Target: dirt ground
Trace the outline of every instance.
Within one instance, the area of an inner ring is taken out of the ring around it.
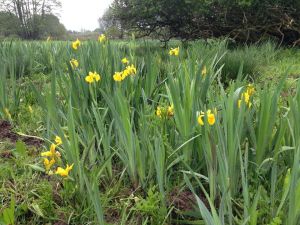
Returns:
[[[26,144],[28,146],[41,147],[41,146],[43,143],[43,141],[39,139],[31,137],[28,137],[22,136],[13,131],[13,127],[12,126],[8,121],[0,120],[0,141],[8,141],[12,143],[15,143],[20,140]]]

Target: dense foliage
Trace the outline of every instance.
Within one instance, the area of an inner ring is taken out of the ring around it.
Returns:
[[[0,36],[8,37],[11,36],[18,36],[24,39],[35,39],[44,38],[50,36],[58,38],[61,38],[65,35],[66,31],[65,27],[60,23],[58,17],[53,13],[56,9],[60,7],[60,1],[54,0],[35,0],[31,1],[27,0],[0,0]]]
[[[203,41],[194,42],[185,49],[177,42],[172,41],[170,50],[161,49],[158,41],[141,41],[119,42],[109,41],[103,34],[98,41],[51,42],[0,42],[0,96],[0,118],[5,121],[0,121],[0,224],[44,224],[48,223],[91,224],[149,224],[153,225],[172,224],[240,225],[299,225],[300,207],[298,200],[300,195],[300,123],[300,83],[292,77],[300,73],[298,57],[291,66],[299,68],[287,74],[285,68],[278,82],[259,85],[257,73],[273,61],[277,66],[282,60],[271,43],[229,51],[225,41],[208,43]],[[38,136],[43,145],[35,148],[25,146],[21,141],[15,143],[18,137],[25,142]],[[15,127],[14,133],[4,132],[10,121]],[[299,56],[299,51],[289,53]]]
[[[140,35],[153,35],[163,40],[168,40],[171,38],[178,38],[188,40],[202,38],[228,36],[240,42],[255,42],[268,39],[274,39],[280,43],[296,45],[300,43],[300,2],[292,0],[282,1],[284,0],[265,0],[261,1],[257,0],[229,0],[227,1],[221,0],[124,0],[115,0],[112,5],[110,11],[112,11],[110,19],[120,22],[124,30],[134,30],[140,32]]]

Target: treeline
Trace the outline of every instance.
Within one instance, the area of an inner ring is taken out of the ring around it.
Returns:
[[[114,0],[111,6],[104,16],[99,19],[100,25],[120,36],[127,32],[134,32],[140,36],[150,36],[158,38],[164,41],[168,41],[172,38],[177,38],[185,40],[192,40],[200,38],[223,37],[225,36],[233,39],[238,42],[249,43],[272,39],[282,44],[293,45],[300,45],[300,0]]]
[[[44,38],[49,36],[60,39],[64,37],[66,33],[65,27],[59,21],[58,17],[53,13],[61,7],[60,1],[54,0],[0,0],[0,36],[5,37],[19,37],[23,39],[39,39]]]

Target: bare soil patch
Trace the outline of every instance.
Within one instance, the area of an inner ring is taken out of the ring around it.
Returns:
[[[20,135],[13,131],[13,127],[12,126],[8,121],[0,120],[0,141],[4,141],[6,140],[10,142],[15,144],[18,140],[20,140],[29,146],[40,147],[43,143],[43,141],[39,139],[32,137],[25,137]]]

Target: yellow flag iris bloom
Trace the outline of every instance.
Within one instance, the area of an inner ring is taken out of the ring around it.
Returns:
[[[162,109],[159,105],[156,110],[156,115],[161,118],[162,116]]]
[[[55,142],[57,146],[61,145],[62,143],[62,139],[58,136],[55,137]]]
[[[104,34],[101,34],[100,36],[99,34],[98,41],[101,43],[106,41],[106,36]]]
[[[155,114],[160,118],[168,118],[174,116],[174,107],[172,103],[170,106],[163,107],[161,106],[157,106]]]
[[[79,49],[77,48],[80,47],[81,43],[78,38],[76,41],[72,42],[72,48],[75,50]]]
[[[170,106],[168,106],[167,113],[168,116],[170,117],[174,116],[174,105],[173,104]]]
[[[122,59],[121,62],[124,64],[129,64],[129,61],[126,57]]]
[[[134,75],[138,72],[137,71],[136,67],[132,64],[131,66],[127,66],[125,70],[129,75]]]
[[[204,122],[203,118],[206,117],[208,124],[212,126],[213,125],[215,124],[216,118],[216,108],[213,113],[212,110],[207,110],[206,115],[205,113],[201,111],[199,115],[198,116],[197,120],[199,125],[204,126],[205,123]]]
[[[207,120],[209,124],[210,125],[214,125],[215,123],[215,117],[214,113],[211,112],[211,110],[208,110],[207,113]]]
[[[56,152],[56,147],[58,147],[54,144],[51,144],[50,149],[49,151],[43,152],[42,151],[41,156],[46,157],[50,157],[52,158],[59,157],[61,156],[59,152],[57,150]]]
[[[114,76],[113,74],[113,79],[118,82],[122,81],[125,77],[124,77],[122,72],[115,72]]]
[[[255,89],[253,85],[251,84],[250,83],[247,87],[246,91],[245,92],[241,94],[241,98],[238,101],[238,108],[240,108],[243,101],[248,107],[249,109],[252,105],[251,101],[250,100],[251,96],[255,93]]]
[[[178,56],[180,51],[179,48],[179,47],[175,48],[171,48],[169,52],[169,55],[172,56]]]
[[[128,76],[130,75],[134,75],[138,72],[137,71],[136,67],[132,64],[133,65],[128,66],[121,72],[115,72],[114,76],[113,74],[113,79],[118,82],[122,81],[123,80]]]
[[[96,72],[89,72],[89,74],[85,77],[85,81],[90,84],[94,82],[97,82],[101,80],[101,76]]]
[[[68,177],[69,173],[73,168],[73,164],[74,165],[73,163],[70,167],[67,163],[67,166],[64,170],[62,167],[58,167],[55,173],[56,174],[57,174],[63,177]]]
[[[49,159],[48,158],[44,158],[44,164],[46,171],[49,171],[51,168],[55,163],[55,159],[53,157],[49,162]]]
[[[251,96],[255,93],[255,89],[253,85],[251,84],[250,83],[247,87],[247,93]]]
[[[205,114],[203,114],[205,113],[201,111],[201,112],[198,117],[197,119],[198,123],[202,126],[204,125],[203,118]]]
[[[74,59],[71,59],[70,62],[72,68],[75,69],[79,66],[79,64],[78,60]]]

